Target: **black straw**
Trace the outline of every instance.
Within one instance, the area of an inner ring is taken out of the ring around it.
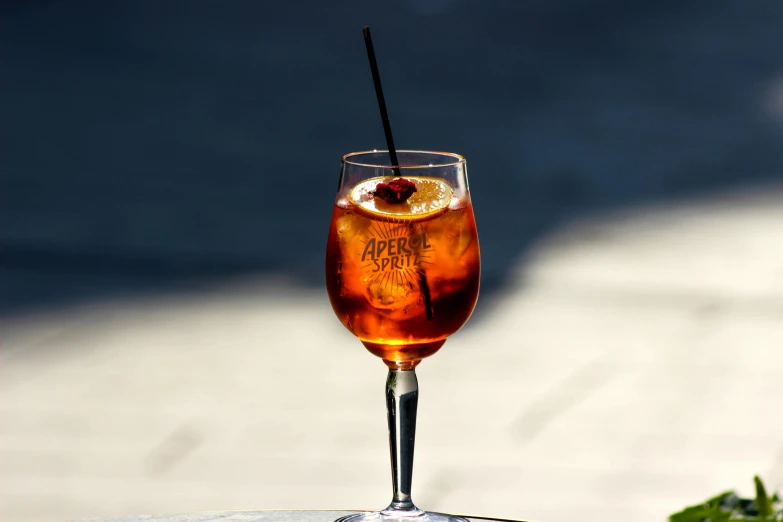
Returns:
[[[392,166],[397,167],[398,161],[384,96],[380,76],[369,26],[364,26],[363,31],[364,39],[373,79],[378,104]],[[399,177],[400,173],[398,168],[394,168],[395,174]]]
[[[387,110],[377,63],[369,26],[364,26],[363,31],[365,43],[372,74],[378,104],[380,112],[392,166],[396,176],[400,177],[401,175]],[[434,315],[430,289],[424,271],[419,267],[419,280],[425,307],[427,320],[432,320]],[[412,224],[410,229],[413,230]]]

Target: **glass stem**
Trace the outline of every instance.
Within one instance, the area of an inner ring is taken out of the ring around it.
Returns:
[[[389,507],[382,511],[383,515],[394,517],[413,517],[425,514],[413,504],[411,497],[411,490],[414,454],[416,420],[418,397],[418,384],[416,375],[414,370],[404,370],[390,369],[386,383],[386,396],[392,476],[393,482],[393,498]]]

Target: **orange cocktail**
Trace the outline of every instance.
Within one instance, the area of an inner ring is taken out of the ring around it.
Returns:
[[[403,202],[378,198],[378,189],[397,178],[384,176],[361,180],[338,196],[333,212],[327,246],[326,267],[327,288],[331,303],[339,319],[375,355],[382,358],[390,368],[407,369],[415,367],[421,359],[435,353],[449,336],[465,324],[472,312],[479,292],[480,258],[476,225],[468,192],[444,179],[406,174],[404,179],[413,184],[415,191]]]

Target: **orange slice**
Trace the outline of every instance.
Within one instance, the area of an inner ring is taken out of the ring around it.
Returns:
[[[349,193],[349,198],[358,213],[373,219],[396,222],[417,222],[431,219],[447,211],[450,202],[453,196],[453,189],[449,183],[439,178],[406,176],[405,178],[415,183],[417,191],[404,202],[400,203],[388,203],[379,198],[372,196],[378,183],[388,183],[394,177],[378,177],[368,179],[356,185]]]

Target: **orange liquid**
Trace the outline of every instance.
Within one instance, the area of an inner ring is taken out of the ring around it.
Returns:
[[[340,201],[334,207],[327,247],[326,268],[327,289],[332,306],[341,322],[360,339],[370,352],[383,359],[390,368],[411,369],[423,358],[433,354],[442,346],[447,337],[463,326],[473,311],[479,293],[480,259],[477,232],[472,206],[454,199],[446,212],[426,221],[411,222],[372,219],[356,212],[350,202]]]

